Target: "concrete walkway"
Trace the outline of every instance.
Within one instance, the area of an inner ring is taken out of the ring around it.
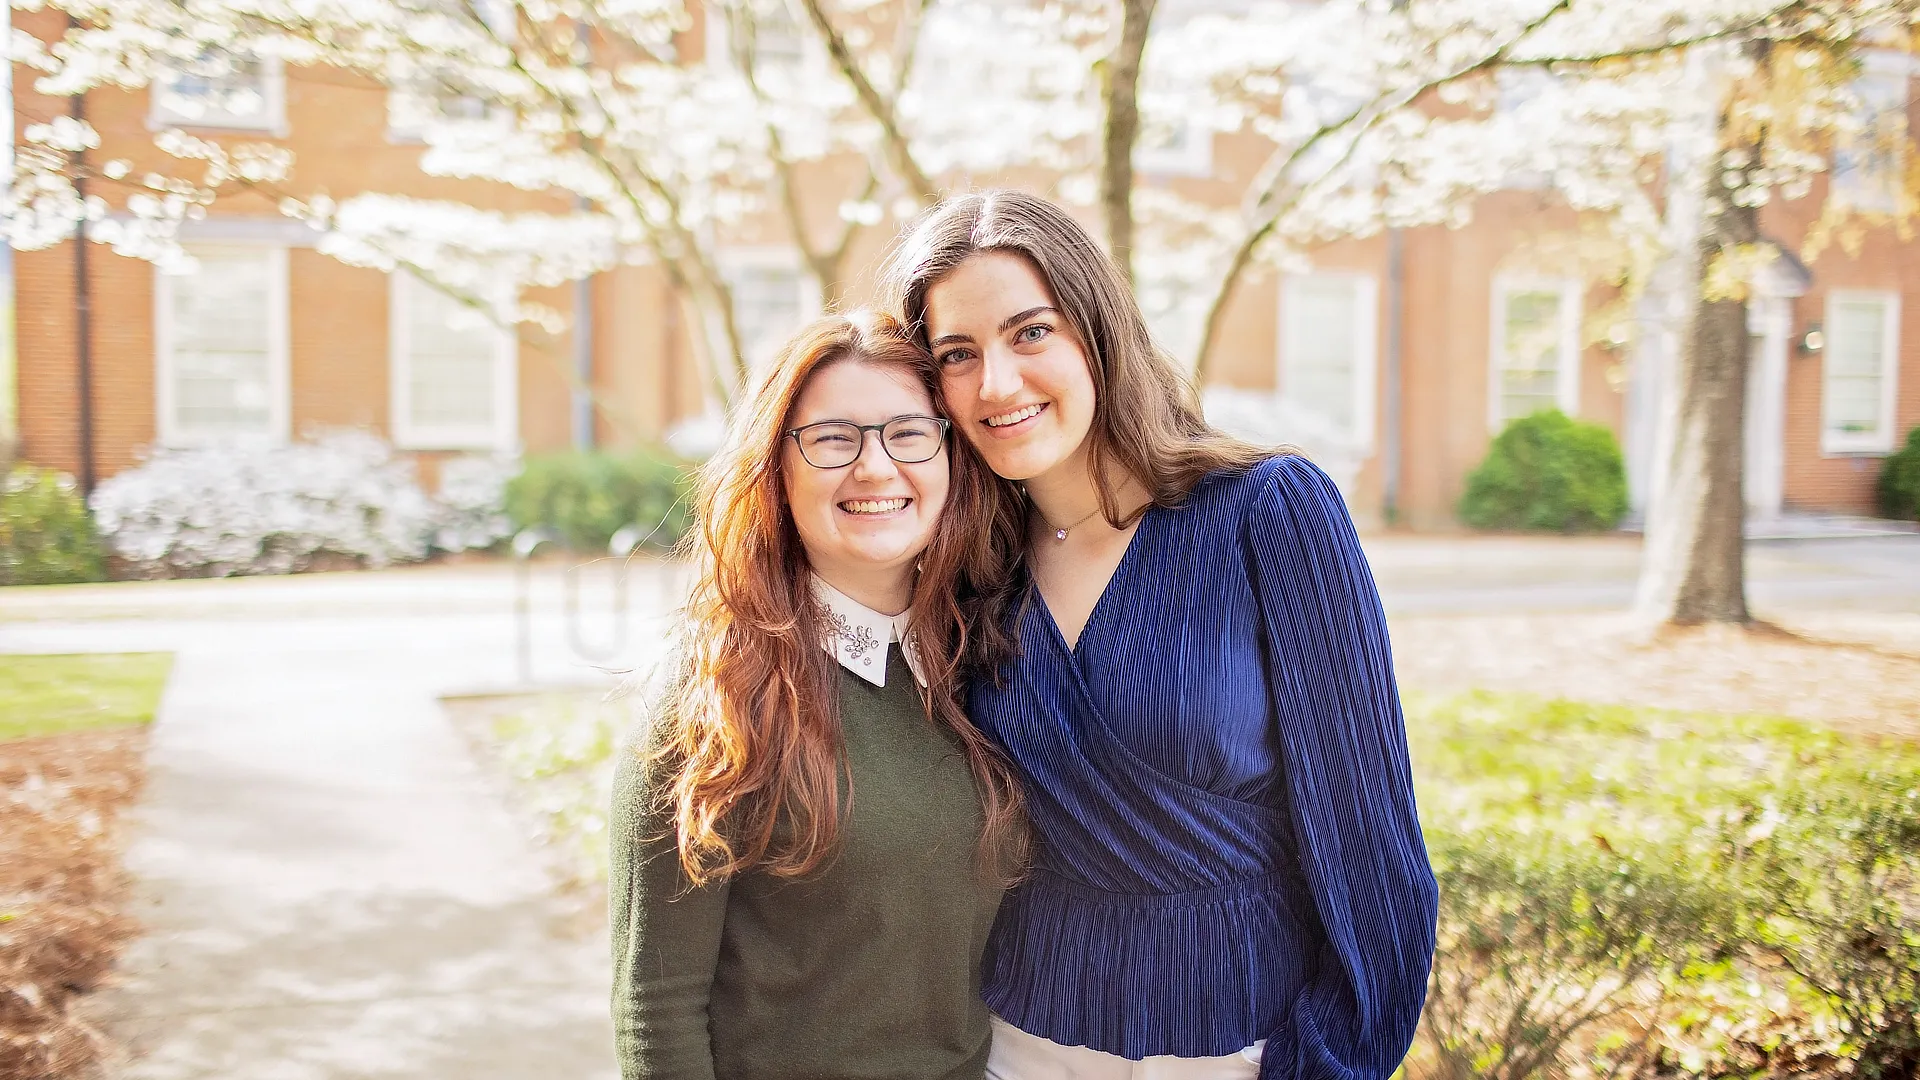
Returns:
[[[159,583],[121,588],[119,599],[147,609],[144,618],[61,617],[87,613],[102,590],[8,590],[0,652],[170,650],[178,657],[151,740],[149,786],[134,819],[127,861],[137,883],[133,911],[147,930],[122,960],[120,985],[96,999],[96,1019],[132,1053],[112,1075],[129,1080],[305,1080],[431,1076],[440,1080],[599,1080],[616,1075],[606,1012],[607,962],[601,937],[564,937],[548,881],[533,848],[437,707],[436,694],[501,685],[513,678],[510,578],[413,578],[400,573],[367,609],[284,617],[285,602],[250,610],[195,608],[196,594],[230,600],[253,583]],[[540,623],[539,677],[612,680],[566,658],[556,620]],[[282,581],[319,599],[340,586],[365,590],[385,574]]]

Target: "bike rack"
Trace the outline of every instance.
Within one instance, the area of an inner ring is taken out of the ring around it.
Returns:
[[[629,525],[616,532],[608,544],[609,557],[576,564],[564,571],[563,606],[568,643],[575,654],[591,664],[605,664],[615,659],[625,647],[629,634],[629,576],[624,563],[649,534],[636,525]],[[516,629],[516,667],[521,685],[532,683],[532,557],[542,545],[559,542],[559,535],[552,529],[536,526],[522,530],[512,538],[511,549],[516,565],[516,592],[514,610]],[[581,572],[599,563],[617,560],[623,564],[615,567],[610,614],[614,624],[610,640],[603,646],[588,642],[580,595]]]

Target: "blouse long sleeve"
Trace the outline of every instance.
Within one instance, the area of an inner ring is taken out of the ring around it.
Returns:
[[[1274,700],[1299,860],[1326,936],[1312,976],[1265,1047],[1260,1080],[1386,1080],[1411,1045],[1423,1005],[1436,934],[1437,889],[1418,823],[1401,705],[1392,668],[1387,628],[1377,591],[1343,502],[1328,476],[1303,458],[1284,458],[1256,497],[1247,523],[1251,574],[1268,643],[1269,684]]]
[[[609,841],[609,900],[614,972],[612,1006],[617,1052],[623,1080],[715,1080],[708,1007],[718,959],[729,888],[724,882],[689,891],[670,826],[653,808],[647,767],[633,747],[623,748],[616,769]]]

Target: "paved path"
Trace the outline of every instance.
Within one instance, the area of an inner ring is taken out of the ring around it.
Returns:
[[[100,1000],[103,1021],[136,1052],[118,1080],[330,1080],[413,1077],[441,1080],[597,1080],[614,1075],[605,1005],[606,964],[600,939],[560,935],[539,859],[435,704],[436,695],[507,687],[517,682],[512,574],[496,565],[282,578],[0,590],[0,653],[169,649],[179,657],[152,739],[149,787],[135,818],[128,863],[138,882],[136,913],[148,928],[123,961],[124,984]],[[1390,611],[1399,615],[1620,607],[1631,598],[1639,545],[1623,537],[1562,541],[1380,537],[1367,542]],[[1857,607],[1920,613],[1920,536],[1753,544],[1749,563],[1757,607]],[[536,578],[535,681],[611,681],[567,651],[554,567]],[[635,659],[660,643],[654,616],[676,592],[665,570],[640,563],[628,638]],[[604,641],[611,625],[597,618],[593,637]]]
[[[565,937],[537,854],[437,707],[436,695],[510,682],[514,656],[508,579],[450,577],[444,590],[403,574],[382,594],[379,575],[298,581],[294,593],[366,590],[372,610],[283,617],[285,594],[254,610],[195,607],[194,597],[218,595],[217,583],[160,583],[121,591],[150,617],[62,619],[90,609],[98,591],[9,591],[10,621],[0,622],[0,652],[171,649],[178,657],[151,740],[149,786],[134,819],[128,865],[138,881],[134,912],[147,929],[122,963],[123,984],[98,999],[96,1016],[135,1056],[115,1074],[125,1080],[333,1080],[337,1078],[433,1077],[437,1080],[601,1080],[615,1075],[606,1009],[607,965],[600,937]],[[607,678],[563,656],[558,625],[548,618],[536,662],[542,678]],[[27,621],[21,603],[33,602],[44,618]]]

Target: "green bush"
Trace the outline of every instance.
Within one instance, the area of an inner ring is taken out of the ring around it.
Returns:
[[[583,551],[604,549],[613,534],[627,525],[637,525],[649,536],[644,544],[655,550],[668,550],[690,526],[692,465],[647,450],[622,453],[569,452],[529,457],[520,473],[507,483],[505,507],[517,530],[537,526],[552,528],[567,547]]]
[[[1441,884],[1440,943],[1412,1076],[1438,1080],[1524,1080],[1593,1077],[1723,1080],[1889,1079],[1920,1074],[1920,753],[1901,745],[1865,743],[1810,724],[1473,694],[1408,700],[1408,726],[1428,843]]]
[[[1601,425],[1573,420],[1557,410],[1546,410],[1512,422],[1494,440],[1486,458],[1469,477],[1457,512],[1469,526],[1483,529],[1538,530],[1568,532],[1606,530],[1616,526],[1628,507],[1623,456],[1614,435]]]
[[[1878,480],[1877,491],[1879,511],[1884,517],[1909,520],[1920,519],[1920,426],[1909,432],[1905,446],[1900,450],[1886,459]]]
[[[104,580],[103,551],[86,505],[72,479],[55,471],[21,465],[8,472],[0,484],[0,585],[53,584]]]

